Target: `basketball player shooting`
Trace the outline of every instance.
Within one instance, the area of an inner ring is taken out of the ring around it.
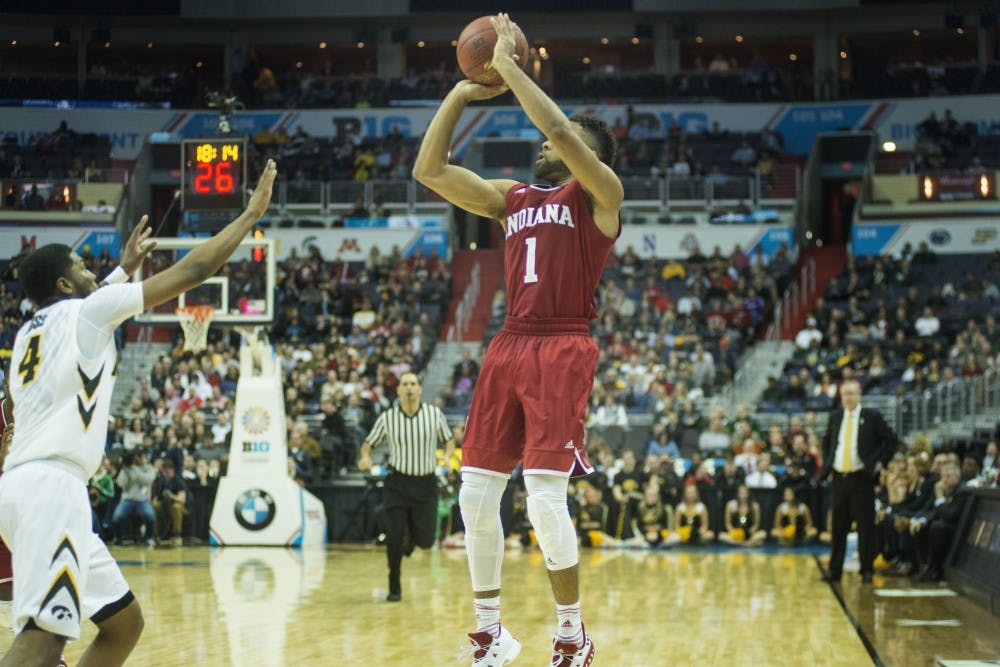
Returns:
[[[550,664],[554,667],[585,667],[592,664],[596,650],[581,621],[577,539],[567,506],[568,478],[593,471],[585,454],[583,422],[599,353],[589,334],[589,322],[597,317],[594,295],[610,251],[620,232],[619,210],[624,196],[622,184],[611,168],[616,152],[615,138],[605,122],[586,116],[568,118],[523,71],[514,57],[516,27],[504,13],[492,19],[497,38],[491,65],[505,82],[493,88],[462,80],[446,97],[429,126],[414,167],[413,177],[457,206],[499,222],[505,230],[505,274],[509,305],[503,331],[490,343],[472,401],[464,444],[460,505],[466,529],[466,544],[475,601],[477,631],[469,635],[474,667],[498,667],[512,661],[520,652],[520,644],[500,622],[500,577],[504,546],[498,508],[509,476],[518,463],[523,463],[528,513],[545,559],[556,604],[558,625]],[[546,137],[534,167],[535,185],[510,180],[486,180],[461,167],[448,164],[447,157],[455,125],[467,103],[494,97],[510,89],[529,118]]]
[[[22,264],[21,286],[39,310],[18,332],[13,349],[10,385],[16,427],[0,480],[0,535],[13,554],[14,584],[12,614],[16,638],[0,667],[55,666],[66,641],[80,636],[82,618],[89,618],[98,626],[98,634],[79,661],[79,667],[111,667],[122,665],[138,641],[144,621],[138,604],[105,544],[91,530],[91,512],[86,483],[102,462],[117,361],[113,332],[124,320],[170,300],[204,282],[218,271],[268,208],[277,167],[269,160],[245,211],[228,226],[167,269],[136,284],[126,282],[152,248],[145,216],[125,249],[138,257],[138,264],[114,271],[108,285],[100,288],[80,257],[66,245],[49,244],[30,254]]]

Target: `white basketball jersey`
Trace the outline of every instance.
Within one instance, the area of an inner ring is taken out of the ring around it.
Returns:
[[[117,369],[117,354],[113,338],[110,334],[97,338],[102,342],[94,357],[86,357],[80,346],[81,310],[86,302],[94,299],[89,310],[102,313],[101,329],[109,333],[122,321],[142,309],[141,284],[105,286],[88,297],[65,299],[42,309],[19,330],[14,344],[10,375],[10,389],[14,407],[14,439],[4,465],[5,471],[28,461],[43,459],[57,459],[77,465],[85,476],[90,477],[100,466],[105,449],[111,400]],[[90,334],[97,326],[90,317],[83,325]],[[134,303],[123,311],[123,303]],[[92,308],[107,304],[107,308]]]

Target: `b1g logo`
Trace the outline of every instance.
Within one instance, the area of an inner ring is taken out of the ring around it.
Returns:
[[[249,489],[240,495],[236,501],[234,508],[234,515],[237,523],[245,529],[253,531],[259,531],[268,527],[273,520],[276,512],[276,505],[271,496],[265,491],[258,489]]]
[[[270,450],[270,443],[267,441],[244,441],[242,444],[242,450],[244,454],[267,454]]]

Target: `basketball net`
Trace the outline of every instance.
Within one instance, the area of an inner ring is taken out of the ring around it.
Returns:
[[[266,336],[261,335],[265,328],[259,325],[238,325],[233,328],[243,336],[240,352],[241,366],[241,373],[249,377],[259,370],[263,370],[262,361],[262,354],[263,348],[266,343]],[[243,356],[245,349],[249,355],[249,359],[244,360]]]
[[[184,334],[184,350],[195,353],[205,350],[207,346],[207,333],[216,308],[209,306],[186,306],[175,311]]]

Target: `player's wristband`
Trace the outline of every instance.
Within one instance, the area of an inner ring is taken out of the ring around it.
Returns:
[[[111,285],[114,284],[122,284],[127,282],[131,278],[126,271],[119,265],[104,279],[103,284]]]

